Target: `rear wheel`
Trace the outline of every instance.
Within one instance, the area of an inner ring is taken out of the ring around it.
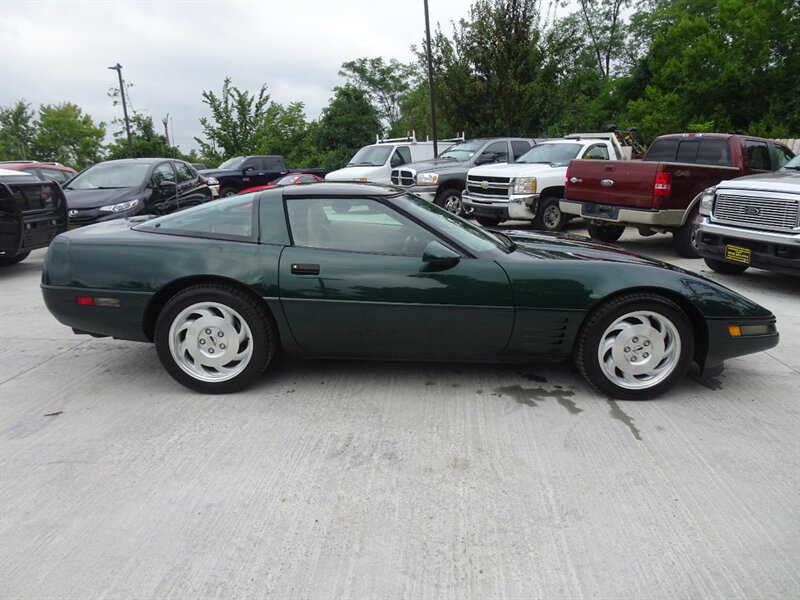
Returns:
[[[655,397],[670,389],[686,372],[694,353],[694,340],[689,320],[683,311],[669,299],[655,294],[631,293],[607,302],[594,311],[582,326],[576,343],[574,356],[576,365],[582,374],[593,386],[612,397],[627,400],[643,400]]]
[[[8,255],[4,253],[0,253],[0,266],[10,266],[16,264],[20,262],[29,256],[30,252],[24,252],[19,254],[13,255]]]
[[[546,231],[558,231],[562,230],[566,222],[566,216],[561,212],[559,204],[560,199],[556,197],[545,197],[540,201],[533,225],[535,229]]]
[[[476,221],[481,225],[485,227],[493,227],[499,225],[499,220],[485,217],[476,217]]]
[[[237,391],[253,384],[272,360],[278,343],[278,337],[272,320],[263,307],[240,291],[230,286],[215,284],[202,284],[189,287],[174,295],[159,314],[155,330],[155,344],[160,361],[170,375],[185,387],[204,393],[227,393]]]
[[[700,256],[696,239],[696,234],[698,226],[695,222],[695,218],[698,213],[696,209],[691,212],[684,225],[673,231],[673,247],[679,256],[687,258],[697,258]]]
[[[434,203],[451,213],[457,215],[462,216],[464,213],[461,191],[453,188],[450,188],[441,190],[437,193]]]
[[[220,197],[228,197],[236,195],[238,192],[235,188],[229,187],[225,187],[220,189]]]
[[[612,243],[617,241],[622,235],[624,233],[625,227],[620,225],[597,225],[590,222],[587,226],[587,230],[591,238],[595,240]]]
[[[704,258],[706,265],[714,271],[721,274],[740,274],[750,267],[747,265],[742,265],[709,258]]]

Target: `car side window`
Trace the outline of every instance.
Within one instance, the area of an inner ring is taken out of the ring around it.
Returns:
[[[166,233],[191,237],[197,237],[255,242],[254,196],[249,194],[244,196],[236,196],[207,203],[193,208],[172,213],[140,224],[135,228],[156,233]]]
[[[399,164],[407,164],[412,162],[411,152],[409,147],[405,146],[401,146],[397,148],[396,153],[401,157],[403,162]]]
[[[288,217],[294,244],[298,246],[350,252],[414,256],[421,256],[428,243],[436,238],[432,233],[377,200],[342,198],[312,199],[289,198],[287,202]]]
[[[519,140],[512,140],[511,142],[514,160],[518,159],[521,156],[527,152],[531,148],[531,144],[527,142]]]
[[[298,183],[312,183],[318,181],[313,176],[309,175],[305,175],[305,176],[300,177]]]
[[[775,149],[777,157],[778,166],[779,168],[783,166],[787,163],[794,157],[794,153],[786,147],[775,143]]]
[[[169,163],[163,163],[156,168],[153,174],[152,179],[153,186],[157,188],[162,182],[170,182],[175,183],[176,181],[175,173]]]
[[[242,166],[242,170],[249,169],[259,170],[263,168],[261,159],[258,157],[251,157],[246,159]]]
[[[285,165],[281,159],[276,157],[264,157],[263,160],[264,166],[262,167],[266,170],[275,171],[281,171],[285,169]]]
[[[508,162],[508,149],[506,141],[496,142],[489,145],[482,153],[482,157],[489,156],[494,159],[490,162],[503,163]]]
[[[608,150],[606,146],[602,144],[597,144],[589,147],[583,154],[582,158],[586,159],[599,160],[609,160],[609,155]]]
[[[178,182],[183,183],[188,182],[196,179],[196,176],[192,170],[188,165],[179,162],[175,162],[174,165],[178,175]]]
[[[40,172],[44,179],[48,181],[55,181],[59,183],[63,183],[73,176],[68,172],[55,169],[41,168]]]
[[[771,164],[768,149],[766,142],[762,142],[754,140],[745,140],[745,146],[747,159],[751,169],[755,171],[769,171]]]

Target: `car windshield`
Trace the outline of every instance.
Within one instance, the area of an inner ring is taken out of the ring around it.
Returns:
[[[220,164],[218,168],[221,169],[228,169],[232,170],[241,169],[244,162],[246,161],[246,157],[233,157]]]
[[[284,186],[291,185],[295,182],[298,177],[297,175],[287,175],[276,180],[272,183],[276,186]]]
[[[485,141],[481,140],[472,141],[458,144],[449,148],[440,155],[439,158],[448,158],[460,161],[465,161],[472,157],[474,154],[484,146]]]
[[[146,176],[151,165],[150,163],[128,163],[106,162],[92,166],[72,179],[66,187],[68,189],[102,189],[138,187],[144,184]]]
[[[800,171],[800,155],[793,158],[782,167],[782,169],[787,170],[793,170]]]
[[[346,166],[381,166],[385,164],[393,148],[392,146],[367,146],[360,149]]]
[[[500,249],[508,252],[509,245],[493,234],[443,209],[432,203],[412,194],[405,194],[401,206],[411,214],[433,224],[439,231],[469,250],[476,252],[483,252],[494,249]]]
[[[583,147],[583,144],[565,143],[551,144],[543,143],[532,148],[518,159],[516,163],[537,163],[550,164],[556,166],[566,166],[569,162],[576,157]]]

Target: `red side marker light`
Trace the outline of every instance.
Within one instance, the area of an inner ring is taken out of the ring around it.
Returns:
[[[77,296],[76,301],[78,305],[86,306],[90,306],[94,305],[94,301],[93,297],[85,296]]]

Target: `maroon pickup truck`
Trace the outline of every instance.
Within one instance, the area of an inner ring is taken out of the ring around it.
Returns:
[[[642,160],[627,161],[575,160],[570,162],[566,176],[564,198],[559,204],[563,213],[580,216],[587,220],[587,230],[593,239],[614,242],[621,236],[626,226],[635,226],[643,236],[672,232],[675,251],[683,257],[698,257],[695,235],[700,197],[705,189],[722,181],[749,174],[773,171],[784,165],[794,156],[793,152],[781,144],[761,138],[728,134],[698,134],[687,133],[660,136],[651,145]]]

